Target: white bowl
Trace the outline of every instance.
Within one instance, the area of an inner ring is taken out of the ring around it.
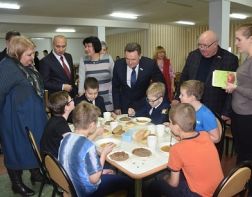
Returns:
[[[145,125],[151,122],[151,119],[147,117],[137,117],[133,119],[134,122],[140,125]]]
[[[120,140],[119,139],[111,138],[102,138],[104,139],[97,140],[95,143],[97,147],[102,148],[101,146],[104,144],[109,143],[113,143],[117,146],[116,147],[120,145]]]

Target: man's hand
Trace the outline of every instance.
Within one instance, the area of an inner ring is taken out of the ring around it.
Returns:
[[[121,110],[119,109],[115,109],[114,112],[116,115],[121,115]]]
[[[67,84],[63,84],[63,90],[69,92],[73,91],[72,90],[72,85]]]
[[[135,116],[135,110],[132,108],[128,108],[128,116]]]

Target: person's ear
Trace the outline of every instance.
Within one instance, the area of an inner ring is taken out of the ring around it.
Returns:
[[[92,129],[96,128],[96,122],[91,122],[89,125],[89,129],[94,130]]]

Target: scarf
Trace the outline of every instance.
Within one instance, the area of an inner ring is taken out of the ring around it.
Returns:
[[[40,75],[36,69],[32,66],[24,66],[19,62],[17,65],[25,75],[25,76],[29,82],[33,87],[38,96],[42,98],[43,100],[44,92],[44,87],[43,82]]]

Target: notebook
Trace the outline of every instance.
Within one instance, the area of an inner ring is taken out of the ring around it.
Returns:
[[[220,70],[215,70],[213,73],[212,82],[212,86],[217,87],[225,88],[227,82],[235,84],[237,83],[236,74],[236,72]]]

